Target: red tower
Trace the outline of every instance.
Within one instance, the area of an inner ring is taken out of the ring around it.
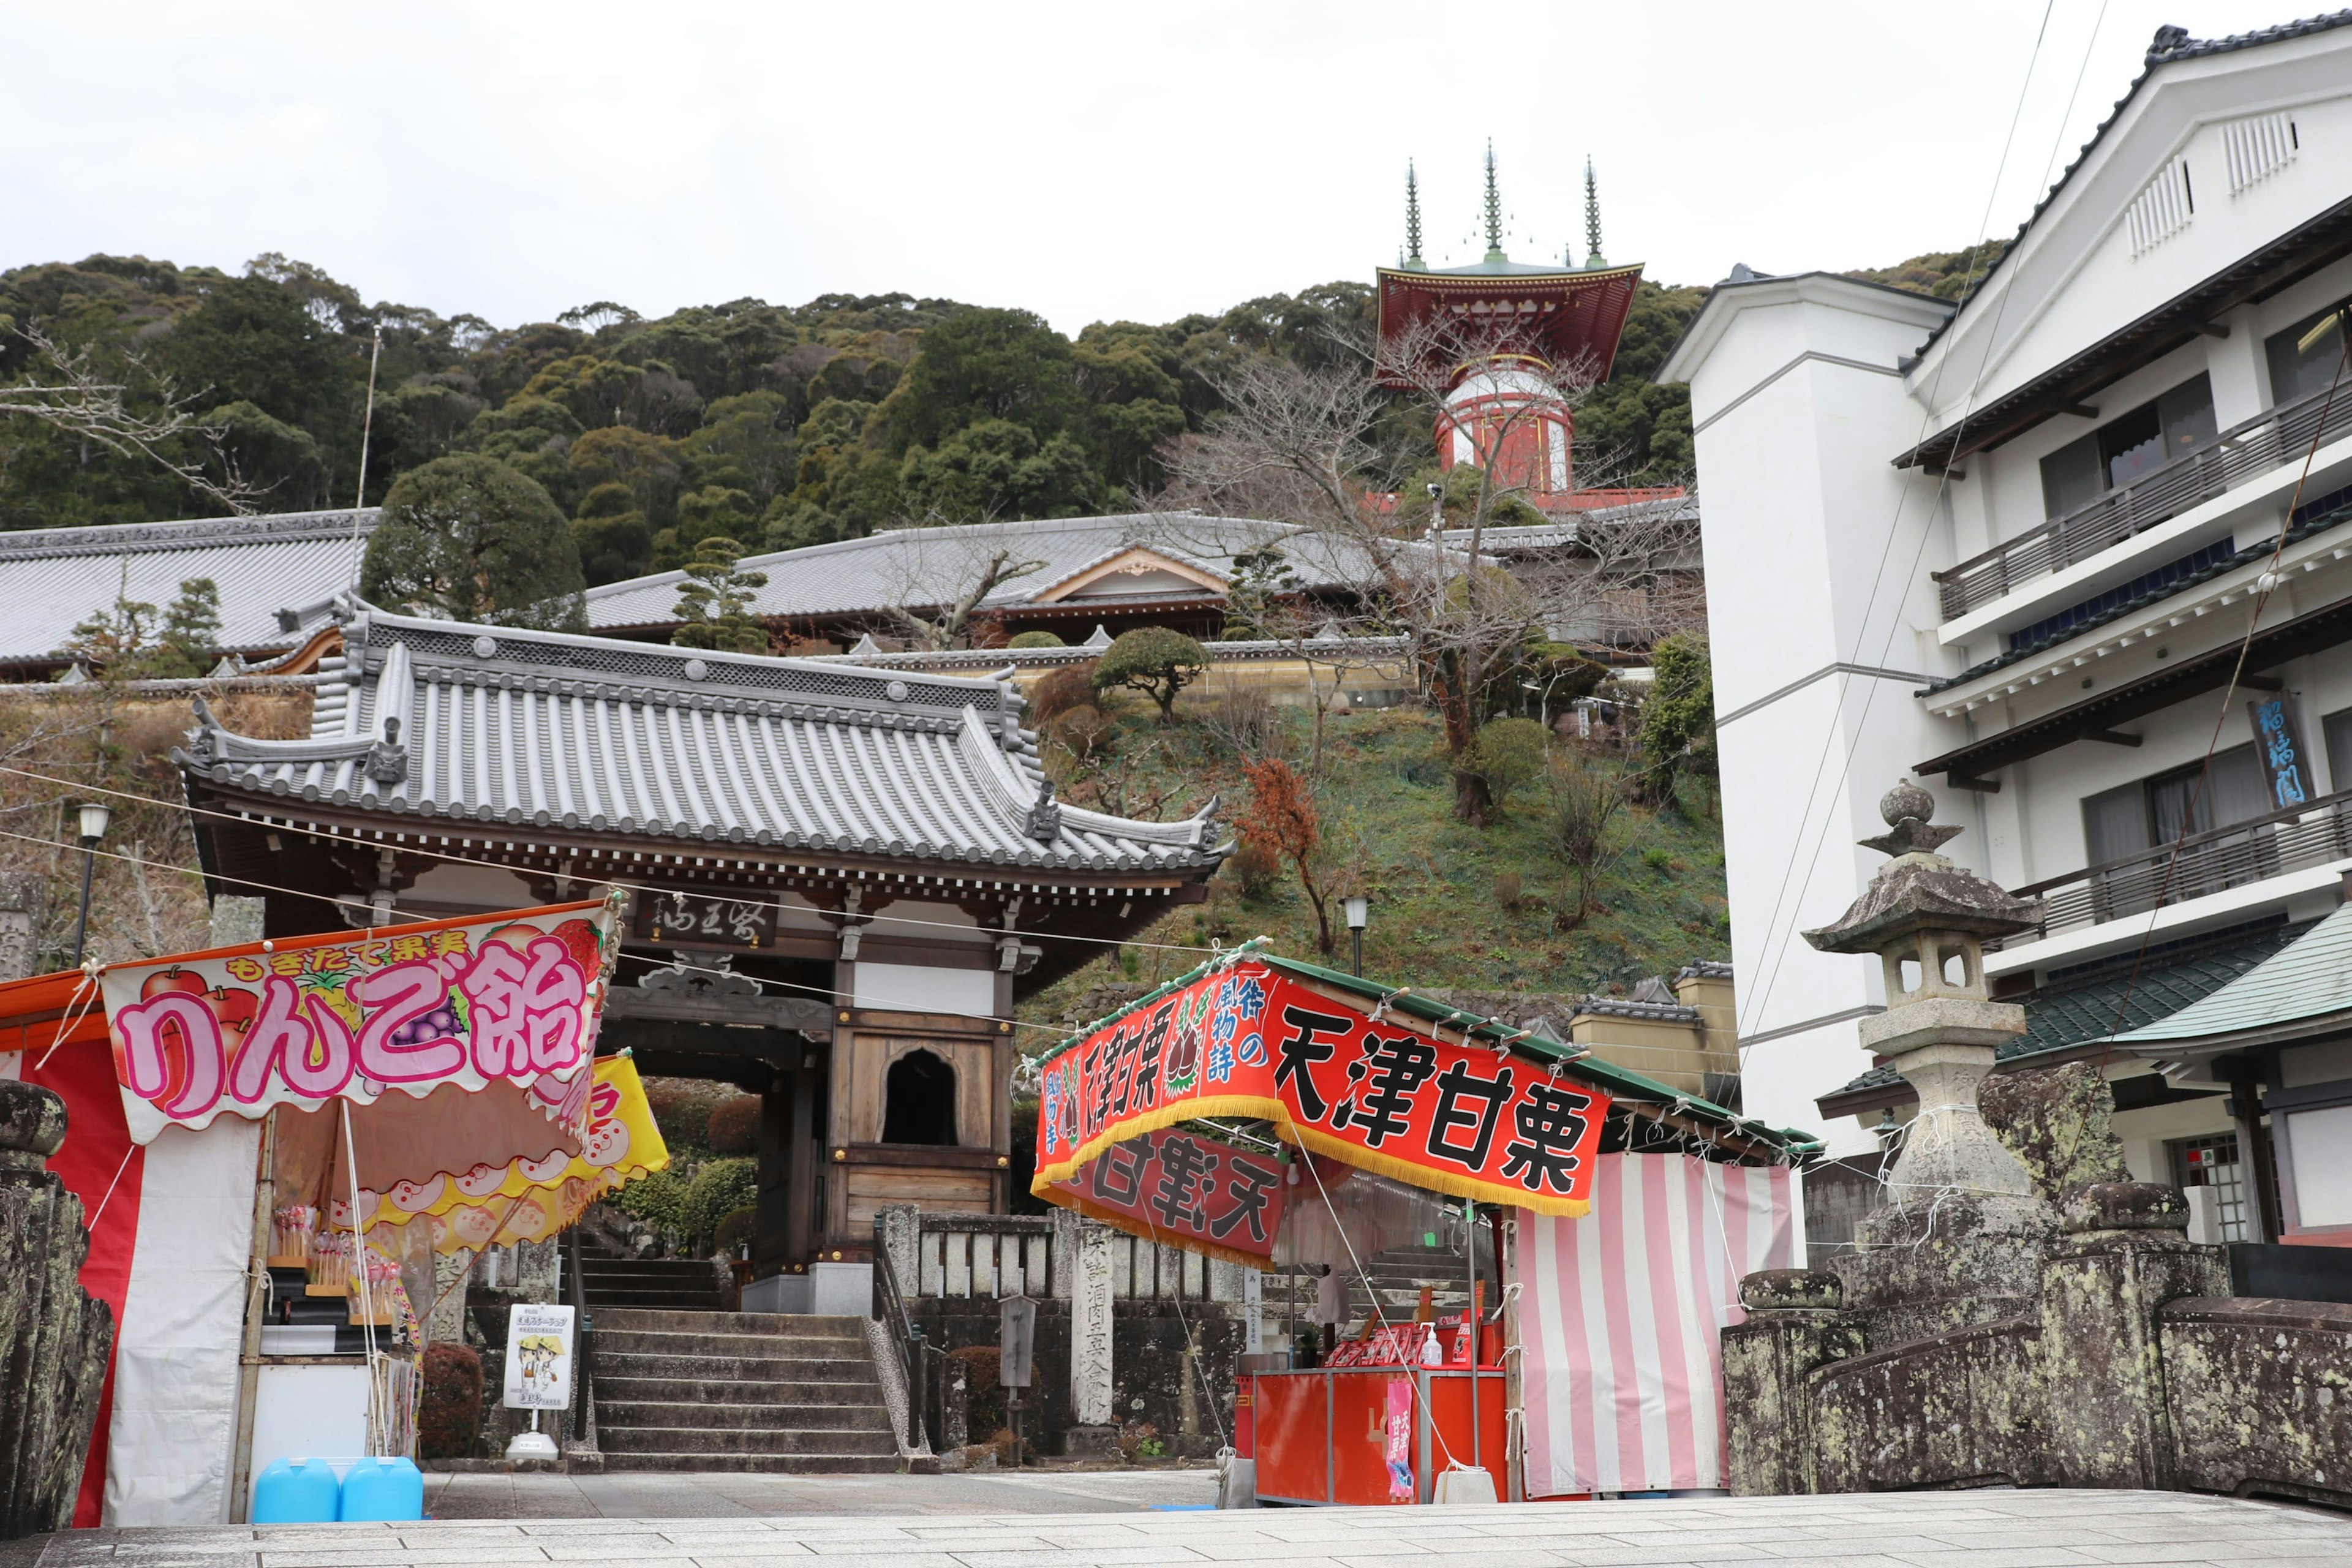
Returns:
[[[1435,436],[1441,468],[1476,465],[1545,510],[1587,510],[1676,491],[1579,490],[1575,484],[1570,389],[1607,378],[1641,272],[1640,264],[1611,268],[1601,256],[1597,195],[1588,162],[1585,261],[1551,266],[1511,262],[1502,247],[1500,205],[1491,147],[1486,167],[1486,255],[1473,267],[1431,270],[1421,258],[1417,181],[1408,170],[1407,254],[1400,268],[1378,269],[1381,384],[1440,394]]]

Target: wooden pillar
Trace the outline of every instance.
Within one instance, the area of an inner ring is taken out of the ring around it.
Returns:
[[[756,1185],[756,1216],[752,1250],[753,1278],[761,1279],[789,1269],[806,1259],[792,1247],[792,1218],[805,1193],[797,1191],[792,1160],[792,1127],[798,1100],[798,1072],[795,1067],[778,1070],[762,1094]]]
[[[811,1042],[803,1044],[792,1077],[793,1093],[787,1154],[793,1195],[787,1224],[787,1246],[793,1261],[804,1263],[812,1258],[824,1219],[818,1207],[820,1166],[816,1112],[827,1053]]]

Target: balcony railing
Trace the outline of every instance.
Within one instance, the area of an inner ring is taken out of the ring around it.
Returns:
[[[2280,812],[2195,835],[2135,855],[2016,889],[2018,895],[2044,900],[2044,921],[2035,931],[2006,939],[2011,946],[2072,928],[2128,917],[2352,856],[2352,791],[2344,791]]]
[[[1939,585],[1942,615],[1948,621],[2179,515],[2252,478],[2301,459],[2317,436],[2322,440],[2352,432],[2352,396],[2337,395],[2331,407],[2326,390],[2269,409],[2221,433],[2138,479],[1948,570],[1930,574]]]

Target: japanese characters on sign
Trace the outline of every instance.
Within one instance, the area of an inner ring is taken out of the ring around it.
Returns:
[[[2311,795],[2310,773],[2297,725],[2286,694],[2279,693],[2248,704],[2253,731],[2255,752],[2263,766],[2273,810],[2284,810],[2306,804]]]
[[[648,891],[639,896],[634,923],[634,937],[650,942],[759,951],[773,947],[777,912],[772,898],[712,896],[677,890]]]
[[[594,1037],[606,987],[604,951],[612,916],[604,905],[581,905],[392,930],[381,934],[297,938],[156,963],[110,965],[100,982],[127,1119],[133,1140],[148,1143],[169,1123],[203,1127],[222,1111],[257,1119],[282,1102],[308,1109],[341,1097],[367,1104],[394,1086],[420,1096],[449,1082],[475,1090],[498,1079],[513,1082],[557,1122],[585,1124]]]
[[[1202,1116],[1234,1115],[1271,1120],[1287,1140],[1355,1165],[1384,1172],[1433,1190],[1573,1216],[1586,1211],[1597,1143],[1610,1098],[1599,1089],[1484,1044],[1451,1045],[1310,989],[1263,963],[1243,960],[1131,1010],[1072,1045],[1042,1070],[1036,1192],[1042,1197],[1109,1150],[1145,1132]],[[1167,1145],[1152,1144],[1158,1170],[1166,1171]]]
[[[1244,1150],[1180,1129],[1161,1129],[1108,1147],[1070,1178],[1053,1184],[1052,1200],[1144,1238],[1261,1267],[1271,1258],[1283,1207],[1286,1163],[1277,1154]]]

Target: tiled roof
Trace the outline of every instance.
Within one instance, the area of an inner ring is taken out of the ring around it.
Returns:
[[[2140,1047],[2237,1035],[2352,1010],[2352,907],[2342,907],[2260,963],[2191,1004],[2116,1037],[2118,1045]]]
[[[1213,868],[1223,857],[1213,819],[1140,822],[1053,803],[1012,682],[661,647],[611,639],[424,620],[366,610],[344,628],[349,658],[319,692],[310,739],[267,742],[226,732],[200,707],[203,723],[182,759],[194,783],[436,820],[534,825],[821,851],[1103,872]]]
[[[2152,952],[2135,975],[2127,954],[2063,985],[2048,987],[2026,1003],[2028,1032],[1997,1048],[1997,1059],[2004,1063],[2105,1039],[2120,1028],[2136,1029],[2189,1007],[2272,957],[2313,928],[2308,924],[2273,924],[2260,931],[2217,942],[2206,937],[2185,939],[2174,956]],[[1836,1096],[1893,1087],[1901,1080],[1892,1066],[1875,1066],[1834,1092]]]
[[[2245,546],[2231,555],[2197,571],[2151,587],[2127,600],[2053,632],[2031,644],[2008,650],[1953,676],[1937,679],[1914,691],[1915,697],[1928,697],[2036,657],[2106,625],[2241,568],[2269,559],[2282,544],[2291,544],[2311,535],[2352,521],[2352,504],[2305,520],[2288,531],[2284,542],[2273,536]]]
[[[2191,39],[2182,28],[2169,26],[2158,27],[2144,58],[2144,67],[2074,157],[1959,300],[1954,311],[1930,331],[1918,351],[1923,354],[1956,321],[2011,256],[2032,227],[2088,158],[2158,67],[2180,61],[2231,53],[2352,25],[2352,10],[2341,10],[2215,39]]]
[[[331,595],[352,585],[359,554],[380,513],[371,510],[323,511],[7,532],[0,538],[0,665],[55,664],[76,623],[111,605],[119,595],[163,608],[187,579],[209,577],[219,589],[226,649],[248,655],[289,647],[303,636],[280,625],[279,610],[320,609]]]
[[[1296,525],[1182,513],[1137,513],[1113,516],[893,530],[863,538],[743,558],[740,568],[765,573],[769,582],[752,595],[751,610],[762,617],[877,615],[896,605],[921,608],[950,600],[974,582],[996,550],[1010,551],[1013,560],[1040,562],[1038,569],[998,586],[981,603],[996,607],[1022,605],[1134,547],[1149,549],[1222,581],[1230,577],[1233,555],[1270,542],[1283,544],[1303,587],[1363,580],[1363,571],[1340,572],[1327,559],[1331,548],[1322,536]],[[590,624],[597,629],[673,625],[683,573],[667,572],[592,588],[586,595]]]

